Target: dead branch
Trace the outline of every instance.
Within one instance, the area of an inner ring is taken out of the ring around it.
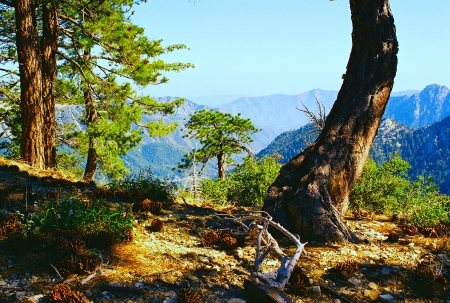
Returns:
[[[227,215],[220,216],[226,219],[232,220],[239,225],[244,228],[246,235],[256,238],[257,244],[255,260],[252,272],[252,278],[253,282],[266,284],[270,287],[280,290],[284,288],[290,277],[294,268],[300,257],[301,253],[305,251],[304,246],[308,243],[301,243],[299,238],[295,236],[278,223],[272,221],[272,217],[265,212],[260,211],[261,216],[251,215],[245,215],[238,218],[233,216]],[[285,254],[280,248],[276,240],[268,231],[269,225],[281,232],[297,246],[295,253],[290,257]],[[274,255],[280,260],[281,265],[276,272],[276,278],[274,279],[268,274],[263,274],[261,270],[264,261],[270,254]],[[249,224],[246,224],[245,221],[253,221]]]

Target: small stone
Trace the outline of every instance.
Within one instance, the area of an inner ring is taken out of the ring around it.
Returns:
[[[19,277],[15,274],[11,275],[11,277],[12,280],[17,280],[18,278]]]
[[[211,258],[210,258],[203,256],[198,256],[198,261],[202,262],[203,263],[209,263],[211,262]]]
[[[378,285],[376,283],[372,282],[371,281],[368,285],[369,288],[373,290],[378,290]]]
[[[177,301],[171,298],[165,298],[163,302],[164,303],[176,303]]]
[[[177,295],[175,291],[169,291],[163,294],[165,297],[166,297],[174,299],[177,298]]]
[[[350,283],[356,287],[357,287],[361,286],[362,282],[360,280],[353,278],[349,278],[348,281]]]
[[[191,286],[188,280],[185,280],[180,283],[180,287],[185,288],[189,288]]]
[[[136,282],[134,286],[137,288],[143,288],[144,287],[144,283],[142,282]]]
[[[312,289],[313,294],[316,296],[321,296],[321,290],[320,286],[313,286]]]
[[[7,284],[4,280],[0,280],[0,287],[5,287]]]
[[[25,292],[16,292],[15,295],[15,297],[17,301],[21,301],[25,299],[27,293]]]
[[[226,290],[230,289],[230,286],[227,284],[225,282],[222,286],[226,289],[228,289]]]
[[[20,284],[16,281],[12,282],[12,283],[8,285],[8,288],[17,288],[19,285]]]
[[[233,298],[229,300],[228,303],[246,303],[246,301],[242,299],[238,298]]]
[[[28,301],[35,303],[38,303],[44,296],[41,294],[37,294],[39,295],[35,295],[28,298]]]
[[[379,296],[381,298],[385,300],[394,300],[394,297],[390,294],[383,294]]]
[[[380,294],[378,291],[374,290],[367,289],[365,290],[364,291],[364,296],[368,298],[372,301],[378,300],[377,299]]]
[[[193,282],[198,282],[199,280],[196,276],[189,274],[185,277]]]

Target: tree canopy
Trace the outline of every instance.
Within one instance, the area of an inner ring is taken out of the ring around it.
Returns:
[[[113,0],[109,1],[42,1],[38,7],[33,5],[32,1],[5,1],[1,2],[0,38],[2,42],[0,49],[0,63],[7,63],[8,69],[1,69],[0,93],[9,112],[14,111],[21,119],[21,158],[30,164],[40,167],[56,167],[56,142],[64,142],[86,159],[85,179],[93,179],[98,164],[108,174],[115,176],[122,174],[126,171],[119,157],[138,144],[142,137],[140,128],[148,129],[150,134],[162,136],[174,130],[177,125],[166,125],[162,122],[141,123],[143,114],[172,113],[184,100],[161,103],[149,96],[137,94],[135,88],[162,84],[167,82],[164,72],[178,72],[194,66],[189,63],[167,63],[158,58],[164,54],[188,48],[182,44],[163,46],[162,40],[149,40],[144,33],[144,29],[131,23],[134,6],[146,1]],[[64,104],[84,104],[84,118],[77,122],[77,127],[67,128],[67,124],[57,123],[55,116],[55,103]],[[20,70],[22,60],[28,60],[29,70]],[[3,119],[11,128],[18,125]],[[35,52],[34,57],[27,59],[21,58]],[[14,33],[22,33],[23,41]],[[33,71],[34,77],[26,77]],[[60,129],[57,135],[56,126]]]
[[[201,162],[205,164],[213,158],[217,158],[217,166],[219,178],[224,179],[226,174],[227,158],[234,154],[239,154],[245,151],[253,157],[253,154],[247,144],[253,141],[251,135],[259,131],[251,122],[250,119],[242,118],[239,114],[234,116],[229,113],[203,109],[191,115],[190,119],[185,126],[188,131],[185,137],[198,140],[201,146],[198,150],[193,149],[192,153],[185,155],[178,167],[183,168],[187,168],[191,166],[195,155],[195,161]]]

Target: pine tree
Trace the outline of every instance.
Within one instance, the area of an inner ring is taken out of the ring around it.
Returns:
[[[186,125],[188,132],[185,137],[198,140],[202,146],[199,150],[193,150],[192,153],[185,155],[178,167],[182,169],[186,169],[192,165],[192,159],[195,157],[199,162],[203,162],[203,169],[206,163],[213,158],[217,158],[217,166],[219,178],[224,179],[226,174],[227,158],[234,154],[239,154],[244,151],[253,157],[253,152],[245,145],[253,141],[251,135],[259,131],[258,129],[254,127],[250,120],[240,117],[240,113],[236,116],[218,111],[210,111],[203,109],[192,114],[190,119]]]

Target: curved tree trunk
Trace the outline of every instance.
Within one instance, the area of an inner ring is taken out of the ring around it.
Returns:
[[[341,219],[348,208],[348,197],[362,171],[365,162],[387,104],[397,70],[397,58],[398,46],[393,17],[387,0],[350,0],[353,27],[352,40],[352,48],[344,80],[336,101],[326,121],[324,129],[316,141],[306,149],[283,166],[278,177],[269,189],[263,209],[273,216],[274,220],[302,237],[302,241],[359,241],[348,229]]]
[[[48,1],[44,1],[42,5],[43,17],[42,59],[42,85],[43,95],[44,117],[44,136],[45,164],[47,168],[56,168],[56,134],[55,101],[54,86],[56,75],[56,52],[59,34],[58,35],[59,23],[57,12],[57,4],[55,0]]]
[[[17,47],[20,77],[21,93],[21,100],[20,104],[22,128],[21,149],[21,156],[24,161],[30,165],[41,169],[45,168],[43,133],[42,135],[43,125],[42,83],[41,78],[42,65],[35,9],[31,0],[16,0],[15,5],[16,31],[16,43]]]

